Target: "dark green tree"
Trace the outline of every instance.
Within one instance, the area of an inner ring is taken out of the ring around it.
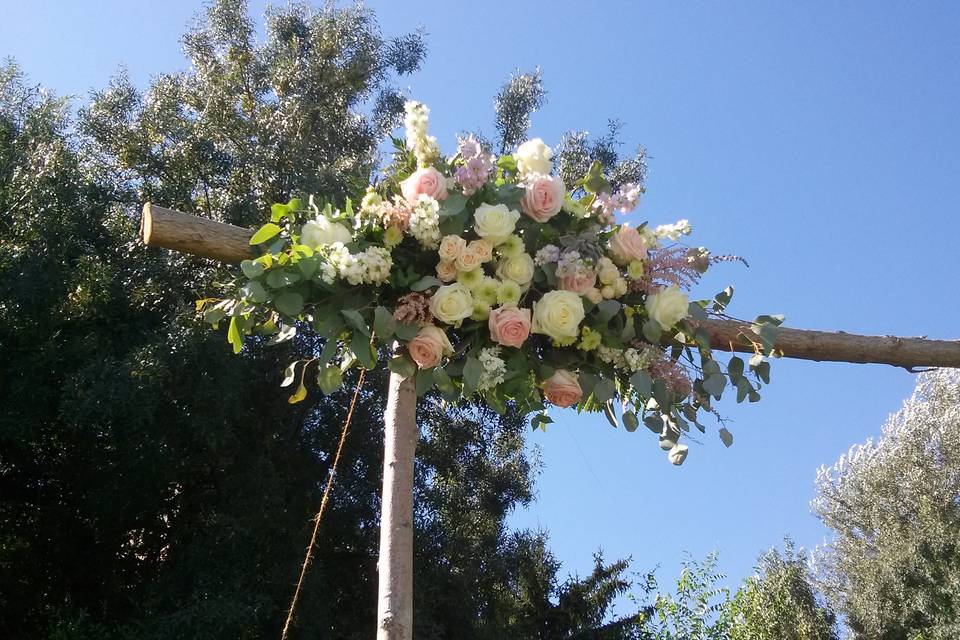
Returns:
[[[340,393],[291,406],[277,385],[285,363],[299,354],[316,352],[324,336],[306,335],[277,347],[253,340],[235,358],[219,336],[199,326],[192,307],[223,275],[221,265],[141,247],[136,240],[137,213],[144,200],[244,226],[258,224],[273,201],[286,201],[293,193],[321,193],[338,199],[366,183],[377,164],[377,141],[395,122],[403,101],[390,84],[394,77],[416,70],[426,50],[418,33],[387,40],[368,10],[293,6],[268,14],[265,42],[256,44],[244,1],[219,0],[183,41],[192,71],[160,76],[141,94],[122,73],[72,120],[68,103],[28,85],[13,64],[0,71],[0,397],[0,636],[12,638],[256,638],[275,635],[280,628],[350,396]],[[521,444],[526,418],[467,407],[441,408],[427,400],[422,415],[423,438],[418,469],[416,638],[499,638],[632,637],[611,623],[600,637],[611,599],[626,588],[624,563],[601,564],[589,578],[560,583],[543,534],[507,531],[504,516],[531,498],[533,471]],[[384,377],[373,374],[365,385],[298,613],[297,637],[368,638],[374,616]]]

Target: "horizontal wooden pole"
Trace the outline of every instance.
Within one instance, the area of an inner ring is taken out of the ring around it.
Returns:
[[[816,361],[886,364],[911,369],[918,367],[941,367],[960,368],[960,340],[933,340],[915,337],[869,336],[846,333],[795,329],[781,327],[778,331],[775,345],[784,357]],[[145,244],[226,262],[238,262],[253,255],[249,242],[254,231],[148,204],[144,206],[141,224],[141,236]],[[749,334],[750,323],[731,320],[711,319],[697,322],[709,333],[712,348],[725,351],[752,352],[752,348],[737,340],[739,333]]]

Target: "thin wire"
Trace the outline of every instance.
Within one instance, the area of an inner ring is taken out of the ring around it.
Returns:
[[[314,518],[314,526],[311,537],[301,569],[299,577],[282,632],[281,640],[287,640],[289,630],[299,598],[308,567],[313,558],[313,553],[321,521],[328,503],[329,496],[336,474],[336,470],[351,422],[357,400],[364,381],[365,370],[361,369],[354,394],[350,404],[338,445],[328,477],[318,512]]]

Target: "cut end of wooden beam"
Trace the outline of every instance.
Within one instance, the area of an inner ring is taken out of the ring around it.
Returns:
[[[145,245],[150,246],[153,226],[151,204],[152,203],[148,202],[144,204],[141,217],[139,230],[141,239]]]

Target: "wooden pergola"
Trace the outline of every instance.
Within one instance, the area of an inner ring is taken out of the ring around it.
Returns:
[[[377,640],[410,640],[412,636],[412,564],[412,506],[415,451],[419,433],[416,421],[416,393],[413,380],[391,372],[385,421],[385,446],[380,543]],[[914,371],[919,367],[960,368],[960,340],[932,340],[922,337],[875,336],[785,328],[780,327],[777,332],[774,346],[782,357],[816,361],[886,364]],[[251,230],[148,204],[143,209],[140,231],[144,244],[229,263],[256,257],[255,249],[250,246]],[[723,319],[707,319],[697,321],[709,336],[711,346],[714,350],[753,352],[753,347],[738,340],[738,336],[749,328],[750,323]]]

